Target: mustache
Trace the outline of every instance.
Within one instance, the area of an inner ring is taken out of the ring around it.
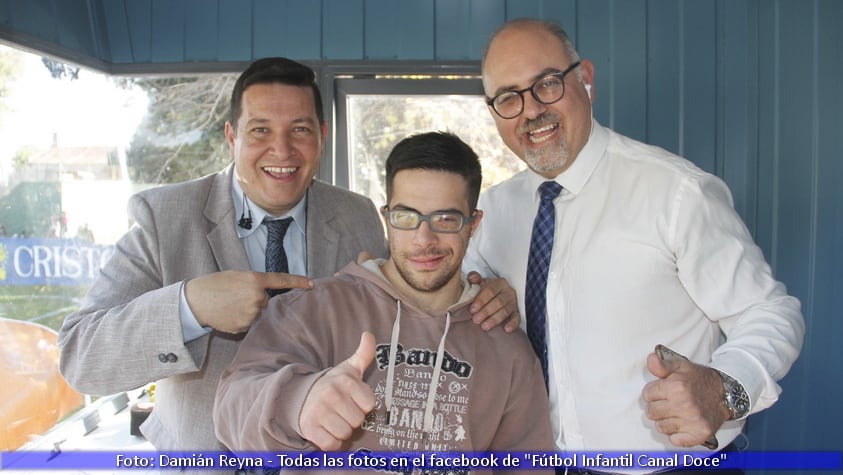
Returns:
[[[553,112],[546,111],[533,119],[528,119],[518,128],[518,133],[527,133],[528,131],[556,123],[561,123],[561,117]]]

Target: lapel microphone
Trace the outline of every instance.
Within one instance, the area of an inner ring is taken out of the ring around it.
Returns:
[[[244,209],[238,222],[238,225],[243,228],[248,230],[252,228],[252,222],[253,222],[251,210],[247,201],[246,198],[245,192],[243,192],[243,205]],[[248,211],[248,216],[246,216],[246,211]]]

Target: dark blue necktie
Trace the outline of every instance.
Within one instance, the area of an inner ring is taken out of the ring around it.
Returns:
[[[278,220],[264,220],[263,222],[267,227],[268,232],[265,259],[265,268],[266,272],[274,272],[289,273],[287,257],[283,245],[283,240],[289,226],[293,220],[292,216]],[[290,289],[266,289],[269,297],[288,291]]]
[[[548,181],[539,186],[541,201],[534,221],[527,268],[525,299],[527,333],[533,348],[540,360],[546,385],[548,378],[548,371],[546,337],[546,302],[548,270],[552,252],[555,227],[555,209],[553,201],[562,190],[562,186],[553,181]]]

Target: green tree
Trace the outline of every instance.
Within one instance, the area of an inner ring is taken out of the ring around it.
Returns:
[[[0,112],[4,112],[7,108],[5,101],[9,93],[8,89],[9,83],[18,75],[20,66],[20,53],[12,48],[0,45]]]
[[[505,180],[525,167],[503,144],[481,98],[470,96],[430,96],[370,95],[355,97],[349,107],[351,169],[350,174],[353,189],[372,198],[377,205],[385,202],[385,161],[393,146],[405,137],[417,133],[431,131],[448,131],[456,134],[473,148],[479,157],[483,168],[483,189]]]
[[[13,165],[16,171],[20,171],[24,169],[29,166],[31,158],[33,154],[33,149],[29,146],[24,146],[18,150],[12,160]]]
[[[229,162],[228,148],[224,138],[224,125],[228,115],[231,90],[236,79],[235,75],[210,75],[184,78],[134,78],[121,80],[141,87],[149,96],[149,110],[134,136],[127,152],[127,160],[134,182],[157,184],[180,182],[199,177],[219,170]]]

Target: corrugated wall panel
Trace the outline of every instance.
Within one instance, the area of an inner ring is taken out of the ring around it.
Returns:
[[[365,11],[365,58],[375,60],[427,60],[434,56],[434,29],[430,27],[434,22],[434,0],[367,0]]]
[[[680,11],[680,38],[681,50],[679,54],[681,80],[680,115],[680,153],[705,170],[714,173],[716,157],[716,91],[718,86],[717,79],[716,36],[717,32],[716,1],[682,0]]]
[[[289,3],[285,1],[265,0],[254,0],[252,4],[253,8],[253,15],[250,19],[253,25],[253,30],[251,35],[253,39],[250,48],[250,54],[246,57],[262,57],[283,55],[282,51],[287,51],[285,47],[286,32],[284,28],[290,21],[288,10]],[[245,2],[246,10],[248,10],[249,2]],[[317,36],[316,41],[318,42],[322,40]],[[250,31],[243,32],[248,36]],[[316,34],[321,30],[317,29]]]
[[[611,20],[611,55],[610,68],[598,77],[595,92],[598,104],[605,103],[609,106],[599,117],[602,121],[604,117],[609,118],[607,125],[619,132],[639,140],[646,140],[647,82],[648,77],[647,66],[648,62],[647,39],[647,6],[644,0],[614,2]]]
[[[361,0],[323,0],[322,27],[323,57],[339,60],[355,60],[364,59],[364,8],[365,2]]]
[[[815,261],[813,287],[813,306],[810,317],[811,333],[804,372],[804,383],[801,389],[801,414],[806,421],[818,420],[801,426],[801,437],[825,449],[839,451],[843,445],[843,411],[839,403],[843,398],[843,384],[838,376],[843,373],[843,346],[839,343],[843,332],[843,193],[840,188],[843,176],[843,71],[843,2],[836,0],[819,0],[817,4],[816,71],[813,101],[816,105],[815,132],[817,162],[816,215],[812,221],[815,226]],[[813,401],[819,391],[828,405],[817,408]]]
[[[13,4],[13,0],[0,0],[0,24],[7,27],[12,26],[11,11]]]
[[[679,110],[681,103],[681,75],[679,57],[681,47],[679,3],[672,0],[653,0],[648,3],[647,13],[648,69],[646,97],[647,95],[647,133],[646,142],[663,147],[674,152],[680,151],[681,133]],[[616,71],[622,78],[624,73],[620,71]]]
[[[485,49],[487,43],[491,35],[498,26],[505,20],[506,6],[508,2],[505,0],[469,0],[470,8],[468,21],[464,23],[468,26],[468,35],[467,39],[470,48],[469,53],[466,57],[458,58],[442,58],[446,52],[442,51],[437,51],[437,57],[444,59],[475,60],[480,59]]]
[[[286,0],[254,0],[254,25],[253,52],[247,59],[269,56],[289,56],[304,60],[318,60],[322,54],[322,45],[324,41],[322,34],[322,8],[319,2],[302,2]]]
[[[322,33],[325,26],[321,19],[321,13],[325,8],[318,2],[303,2],[296,0],[286,0],[288,17],[284,19],[285,23],[283,30],[286,32],[284,47],[280,54],[293,57],[318,61],[323,55],[323,38]]]
[[[241,0],[218,0],[219,22],[218,30],[220,37],[217,43],[219,61],[249,61],[252,57],[252,31],[257,32],[253,23],[253,2],[245,2]]]
[[[758,78],[758,55],[757,46],[758,30],[757,1],[737,2],[729,0],[718,0],[718,74],[717,78],[718,90],[718,155],[717,172],[732,189],[735,206],[754,235],[756,226],[756,199],[757,185],[755,171],[758,162],[757,141],[750,139],[757,136]]]
[[[505,14],[507,19],[520,18],[520,17],[543,18],[544,8],[547,3],[543,0],[522,0],[517,2],[506,2],[506,9]]]
[[[759,165],[756,171],[758,178],[757,229],[756,239],[775,271],[778,270],[778,229],[780,217],[777,211],[780,197],[779,166],[780,159],[778,133],[780,118],[779,84],[781,78],[777,73],[780,67],[779,23],[781,14],[776,4],[761,1],[759,5],[759,44],[765,44],[766,48],[759,48],[759,82],[758,139]],[[806,362],[804,351],[793,370],[781,383],[785,391],[780,401],[764,413],[749,419],[748,430],[751,445],[774,449],[782,449],[791,447],[785,437],[777,436],[772,429],[787,421],[792,422],[794,416],[803,414],[795,397],[801,394],[802,370]],[[796,440],[803,435],[801,430],[791,433]],[[776,271],[777,278],[784,279],[788,276]],[[788,281],[789,290],[793,293],[793,288]],[[810,442],[802,439],[801,443]]]
[[[108,58],[113,62],[118,63],[128,63],[132,62],[134,55],[132,43],[128,23],[128,14],[125,2],[99,2],[101,8],[103,25],[105,32],[104,36],[108,44],[103,46],[108,48],[109,54]]]
[[[479,60],[482,55],[485,43],[496,27],[505,21],[505,0],[436,0],[435,25],[435,60]]]
[[[595,72],[594,81],[594,91],[596,100],[593,104],[594,115],[602,123],[607,125],[612,121],[611,112],[612,98],[614,97],[613,52],[612,15],[614,11],[612,0],[596,0],[598,1],[581,2],[577,12],[576,21],[579,33],[571,38],[582,58],[590,60],[594,65]]]
[[[839,450],[843,444],[843,411],[839,403],[843,395],[843,383],[840,378],[843,352],[838,341],[843,332],[843,299],[840,291],[843,286],[843,196],[839,184],[843,177],[841,154],[843,150],[843,88],[839,79],[843,71],[842,34],[843,4],[835,1],[801,1],[759,2],[759,42],[762,46],[759,65],[759,154],[758,239],[774,266],[776,273],[802,302],[808,330],[802,354],[790,374],[781,383],[785,391],[777,405],[751,420],[749,433],[755,446],[764,449],[788,449]]]
[[[516,1],[508,0],[505,5],[506,9],[506,19],[512,19],[526,17],[530,18],[553,19],[560,21],[567,32],[572,38],[576,38],[576,28],[577,6],[579,2],[576,0],[524,0]]]
[[[91,21],[92,17],[87,0],[64,0],[60,1],[54,1],[55,15],[61,21],[57,21],[57,40],[66,47],[83,53],[87,55],[96,56],[96,48]]]
[[[779,52],[779,65],[800,65],[796,67],[780,67],[774,72],[781,87],[776,90],[776,97],[769,98],[779,103],[779,118],[774,128],[760,130],[760,140],[776,142],[777,160],[773,162],[762,161],[760,166],[776,166],[777,194],[776,207],[770,211],[777,214],[778,222],[773,231],[778,237],[777,247],[771,251],[776,254],[776,270],[791,277],[791,290],[803,297],[803,306],[810,308],[811,264],[811,246],[814,239],[811,220],[815,216],[814,201],[816,177],[813,171],[816,166],[816,144],[813,139],[814,111],[816,104],[813,100],[814,84],[811,78],[817,67],[814,44],[815,20],[812,14],[798,14],[802,11],[811,11],[815,3],[801,0],[780,1]],[[760,202],[762,207],[768,203]]]
[[[15,28],[25,33],[38,36],[44,40],[57,42],[54,12],[51,1],[46,0],[38,2],[14,2],[10,7],[10,23]]]
[[[131,41],[133,57],[130,63],[146,63],[152,61],[152,0],[124,0],[128,22],[129,32],[129,40]]]
[[[185,24],[184,45],[184,55],[192,61],[217,61],[219,56],[218,42],[220,38],[220,33],[218,26],[220,22],[218,1],[196,0],[185,0],[185,9],[188,13],[184,19]]]
[[[152,0],[151,47],[151,61],[162,63],[193,61],[193,59],[185,56],[185,45],[186,5],[185,1],[174,2],[170,0]]]
[[[775,266],[775,240],[776,216],[772,212],[775,207],[770,205],[778,198],[778,180],[776,176],[778,156],[777,141],[768,139],[772,135],[769,131],[774,130],[779,119],[779,105],[776,99],[779,82],[776,72],[779,66],[778,61],[778,12],[773,2],[767,3],[761,1],[758,8],[759,24],[759,43],[765,44],[766,48],[759,48],[758,115],[758,143],[759,165],[756,170],[758,178],[757,234],[756,239],[765,252],[768,259]]]
[[[843,332],[843,193],[840,188],[843,177],[843,80],[843,2],[836,0],[819,0],[817,12],[818,24],[816,38],[817,57],[814,95],[812,99],[816,106],[816,131],[814,135],[817,142],[817,201],[815,254],[816,258],[812,320],[816,330],[812,334],[812,346],[826,351],[820,357],[833,364],[820,366],[832,374],[843,374],[840,366],[843,362],[843,346],[839,343]],[[843,411],[838,403],[835,407],[835,417],[824,419],[817,429],[817,436],[826,441],[828,449],[839,450],[843,447]],[[811,399],[807,390],[824,386],[829,373],[811,372],[811,384],[806,386],[806,402],[810,403]],[[843,389],[839,380],[828,395],[830,401],[843,401]]]

